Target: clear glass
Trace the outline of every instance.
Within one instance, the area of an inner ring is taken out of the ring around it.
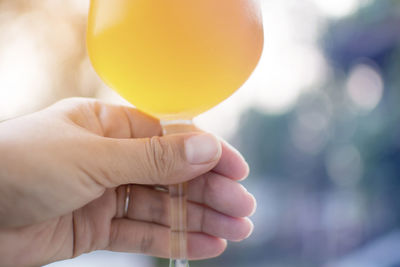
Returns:
[[[193,131],[192,118],[216,105],[228,97],[246,81],[258,63],[263,47],[263,30],[259,0],[91,0],[87,36],[88,53],[93,66],[103,81],[140,110],[157,117],[163,121],[164,134],[169,134]],[[171,237],[170,248],[171,266],[188,266],[187,257],[187,233],[186,184],[170,186],[169,190],[171,198]]]
[[[170,204],[170,266],[177,267],[189,266],[187,251],[187,183],[180,183],[182,184],[171,185],[169,186]],[[195,131],[195,127],[191,120],[174,120],[172,121],[161,121],[164,135]]]
[[[170,262],[170,263],[169,267],[189,267],[189,263],[188,260],[175,259],[171,259]]]

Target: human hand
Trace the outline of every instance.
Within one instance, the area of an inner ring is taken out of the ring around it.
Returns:
[[[244,239],[252,232],[252,222],[246,218],[255,210],[255,199],[236,181],[246,177],[248,173],[247,165],[239,154],[227,144],[219,141],[211,135],[200,132],[159,137],[162,130],[158,121],[132,108],[104,104],[94,100],[80,99],[67,99],[37,113],[0,123],[0,266],[36,266],[63,259],[71,258],[90,251],[104,249],[108,250],[141,253],[161,257],[168,257],[169,247],[169,202],[167,193],[155,189],[153,185],[166,185],[188,181],[188,251],[190,259],[199,259],[217,256],[227,247],[225,239],[236,241]],[[124,217],[125,187],[130,184],[130,206]]]

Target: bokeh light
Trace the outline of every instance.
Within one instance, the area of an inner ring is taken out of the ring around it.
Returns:
[[[346,16],[351,14],[357,11],[361,4],[365,5],[372,1],[366,0],[327,0],[321,1],[315,0],[313,1],[322,12],[326,15],[332,17],[338,18]]]
[[[351,72],[347,82],[347,92],[349,96],[355,105],[362,109],[369,111],[373,109],[378,105],[381,100],[383,93],[384,86],[382,78],[379,72],[372,67],[366,64],[358,64],[352,68]]]

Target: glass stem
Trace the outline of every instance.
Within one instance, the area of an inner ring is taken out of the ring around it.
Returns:
[[[189,267],[187,252],[187,183],[181,183],[183,184],[169,185],[170,203],[170,267]],[[196,130],[191,120],[187,121],[183,120],[181,121],[162,121],[161,123],[163,127],[163,134],[166,135],[179,133],[192,132]]]
[[[189,264],[188,260],[174,259],[170,259],[170,263],[169,267],[189,267]]]

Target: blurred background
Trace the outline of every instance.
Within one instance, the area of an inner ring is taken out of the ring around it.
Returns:
[[[251,238],[239,244],[230,243],[226,253],[216,259],[192,263],[191,266],[272,267],[400,267],[400,0],[263,0],[265,35],[266,42],[263,57],[253,76],[235,95],[217,107],[198,118],[196,122],[204,128],[230,140],[246,157],[251,167],[251,175],[244,183],[258,200],[258,211],[253,217],[255,229]],[[89,0],[0,0],[0,121],[41,109],[62,98],[74,96],[93,97],[116,103],[125,103],[120,97],[104,86],[94,72],[87,57],[85,45],[85,32]],[[95,252],[72,260],[48,265],[52,267],[73,266],[140,266],[145,267],[168,266],[166,261],[138,255],[103,252]]]

